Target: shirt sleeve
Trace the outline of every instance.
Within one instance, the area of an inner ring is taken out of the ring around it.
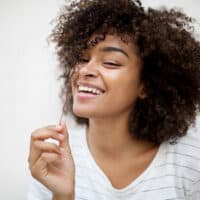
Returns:
[[[197,158],[192,166],[196,171],[197,172],[194,180],[192,181],[194,181],[191,185],[188,197],[187,199],[190,200],[200,200],[200,155],[199,157],[200,153],[200,115],[197,119],[197,121],[196,126],[189,129],[188,134],[191,139],[191,137],[193,138],[195,142],[194,145],[196,147],[195,155],[198,159]]]
[[[192,198],[190,199],[195,200],[200,200],[200,177],[199,180],[194,183],[193,185],[192,194]]]
[[[28,189],[27,200],[52,200],[52,194],[46,187],[36,180],[34,178],[30,177],[29,180],[29,185]]]
[[[192,186],[192,193],[191,200],[200,200],[200,160],[198,159],[195,163],[196,167],[196,171],[197,170],[199,171],[198,174],[198,175]],[[197,117],[198,121],[198,125],[197,123],[198,126],[195,127],[197,128],[193,130],[193,133],[196,140],[199,145],[200,143],[200,115],[198,119]],[[200,155],[199,152],[200,154],[200,144],[199,147],[197,155]]]

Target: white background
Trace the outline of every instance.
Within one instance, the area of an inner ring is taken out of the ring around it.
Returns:
[[[32,131],[37,128],[50,124],[54,124],[58,122],[59,117],[61,110],[61,103],[59,99],[58,94],[60,84],[56,79],[58,75],[56,60],[52,49],[48,45],[46,39],[52,28],[51,21],[56,15],[64,0],[0,0],[0,126],[0,133],[1,137],[0,142],[0,200],[25,200],[28,186],[28,167],[27,160],[29,148],[29,138]],[[200,0],[189,1],[181,0],[143,0],[144,5],[149,5],[153,7],[159,5],[175,6],[180,7],[190,15],[199,18]]]

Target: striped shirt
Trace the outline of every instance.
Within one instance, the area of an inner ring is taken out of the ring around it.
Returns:
[[[148,199],[157,200],[200,200],[200,136],[189,133],[185,136],[179,139],[176,144],[170,144],[168,141],[161,144],[157,153],[152,161],[145,171],[131,183],[123,189],[118,189],[114,188],[108,178],[96,163],[89,150],[86,139],[86,133],[85,128],[81,127],[70,131],[69,140],[70,138],[70,144],[76,167],[75,188],[75,200],[150,200]],[[50,191],[34,179],[31,179],[30,189],[28,195],[28,200],[52,200],[52,195]]]

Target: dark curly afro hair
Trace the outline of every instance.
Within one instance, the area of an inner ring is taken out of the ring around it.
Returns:
[[[71,2],[70,6],[66,4],[61,10],[58,16],[55,20],[56,24],[49,38],[51,41],[56,43],[56,51],[62,73],[59,77],[64,79],[64,85],[61,91],[61,96],[63,103],[67,102],[64,108],[64,112],[71,111],[73,102],[70,83],[71,72],[76,64],[79,60],[80,56],[87,47],[87,43],[93,33],[97,33],[104,37],[96,37],[94,45],[105,39],[105,35],[112,30],[112,34],[117,34],[123,41],[123,35],[127,34],[131,37],[131,41],[138,49],[137,55],[142,59],[143,63],[141,74],[141,80],[143,81],[147,95],[145,99],[137,99],[132,112],[129,123],[130,132],[139,139],[150,141],[159,144],[164,141],[169,140],[174,143],[180,137],[186,134],[189,127],[195,123],[196,117],[200,110],[200,42],[195,39],[194,34],[193,19],[176,9],[172,9],[168,10],[164,8],[158,9],[144,8],[139,0],[82,0]],[[75,116],[78,122],[88,124],[88,119],[86,119]]]

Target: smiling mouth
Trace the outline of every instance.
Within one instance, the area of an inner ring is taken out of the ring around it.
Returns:
[[[82,93],[94,95],[102,95],[105,91],[101,89],[93,87],[86,86],[80,85],[78,85],[78,93]]]

